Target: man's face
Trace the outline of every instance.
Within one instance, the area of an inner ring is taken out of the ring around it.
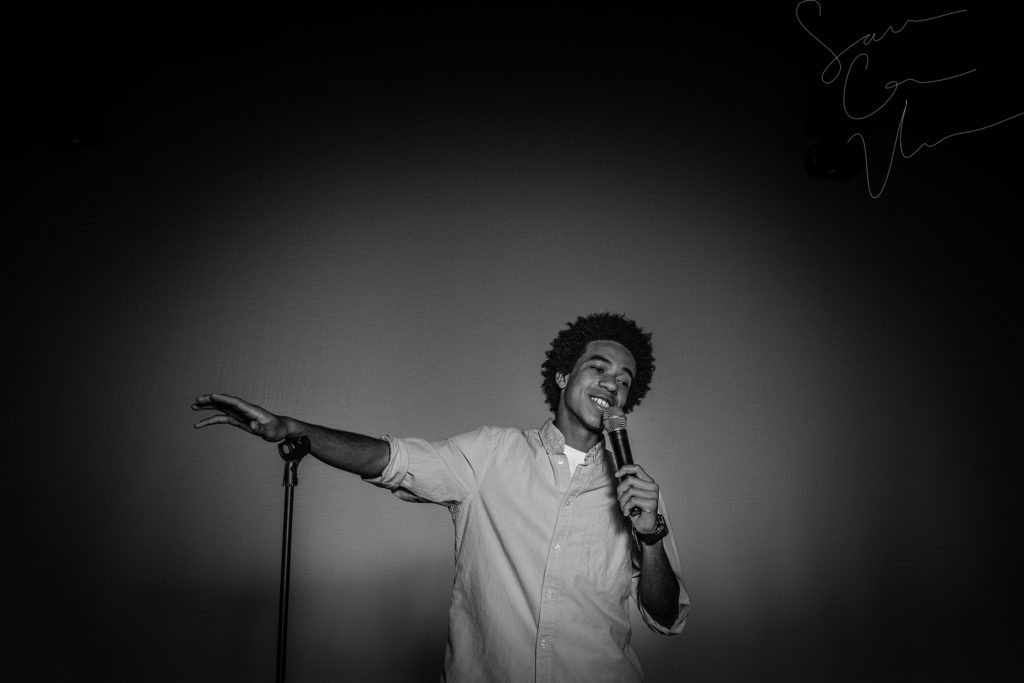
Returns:
[[[589,342],[570,374],[556,373],[556,381],[561,390],[558,418],[563,425],[578,424],[591,432],[601,432],[604,409],[612,405],[623,406],[636,371],[636,363],[631,353],[622,345],[612,341],[601,340]]]

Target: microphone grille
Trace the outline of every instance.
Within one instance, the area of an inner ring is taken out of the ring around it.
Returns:
[[[603,416],[603,424],[605,431],[610,432],[626,429],[626,418],[621,408],[614,406],[605,410]]]

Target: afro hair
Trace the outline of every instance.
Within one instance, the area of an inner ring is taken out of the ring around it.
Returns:
[[[542,388],[547,404],[556,415],[561,391],[556,381],[556,373],[569,374],[574,368],[590,342],[600,340],[617,342],[629,350],[637,364],[635,376],[629,390],[623,410],[626,414],[639,404],[649,391],[655,367],[650,333],[646,332],[632,320],[620,314],[606,313],[597,313],[586,316],[581,316],[557,334],[546,354],[546,359],[542,366]]]

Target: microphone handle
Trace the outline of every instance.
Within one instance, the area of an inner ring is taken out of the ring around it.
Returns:
[[[634,464],[629,443],[625,429],[618,429],[607,433],[612,446],[612,452],[616,467],[616,471],[624,466]],[[642,513],[642,510],[638,507],[633,507],[629,513],[632,518]]]
[[[626,465],[630,465],[634,464],[626,432],[623,428],[608,433],[617,470]]]

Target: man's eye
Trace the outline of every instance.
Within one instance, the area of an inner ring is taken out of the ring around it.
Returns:
[[[594,371],[599,374],[603,373],[603,368],[602,368],[598,366],[591,366]]]

